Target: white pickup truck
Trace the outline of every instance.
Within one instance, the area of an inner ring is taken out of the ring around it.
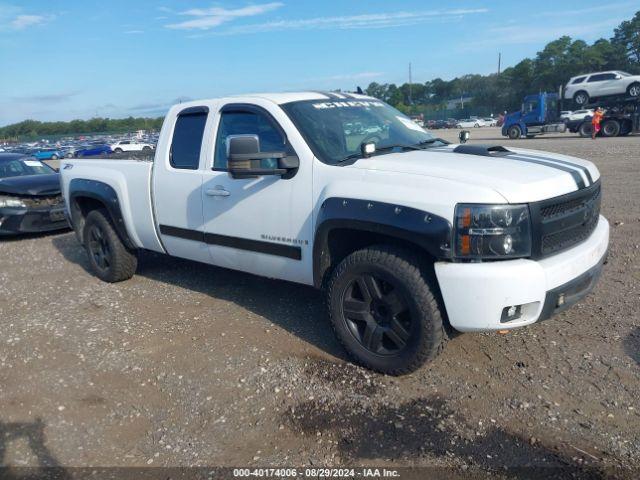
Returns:
[[[144,249],[259,275],[311,285],[326,290],[330,320],[338,338],[355,360],[371,369],[391,374],[409,373],[437,355],[449,332],[498,331],[521,327],[549,317],[585,296],[597,281],[608,252],[609,224],[600,214],[601,186],[599,170],[588,161],[561,155],[489,145],[452,144],[432,136],[401,113],[375,98],[354,94],[307,92],[242,96],[192,102],[173,106],[166,117],[153,160],[63,160],[61,180],[68,217],[87,253],[94,273],[106,282],[124,281],[135,274],[137,250]]]

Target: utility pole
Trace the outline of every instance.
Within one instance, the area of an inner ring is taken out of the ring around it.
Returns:
[[[410,61],[409,64],[409,104],[411,105],[413,104],[412,97],[412,66]]]
[[[498,55],[498,66],[497,75],[500,76],[501,70],[501,52],[499,52]]]

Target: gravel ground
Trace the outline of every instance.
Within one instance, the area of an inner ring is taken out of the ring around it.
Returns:
[[[0,241],[0,465],[118,466],[357,466],[443,466],[467,473],[493,470],[510,477],[503,467],[542,466],[577,467],[584,477],[634,476],[640,466],[640,214],[640,137],[584,140],[570,134],[513,142],[500,138],[498,128],[473,129],[471,142],[501,143],[569,154],[593,160],[602,171],[604,189],[603,212],[613,226],[609,261],[597,289],[580,304],[549,321],[507,334],[465,334],[451,340],[441,357],[411,376],[390,378],[352,366],[331,333],[319,292],[312,289],[148,253],[142,254],[138,274],[130,281],[110,286],[89,275],[86,255],[71,232]],[[458,136],[455,130],[436,132],[452,140]]]

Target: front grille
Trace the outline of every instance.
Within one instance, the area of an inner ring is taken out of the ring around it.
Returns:
[[[536,203],[530,204],[532,219],[533,241],[532,257],[537,258],[543,258],[566,250],[587,239],[597,226],[600,211],[601,197],[601,184],[597,182],[590,187],[562,196]]]
[[[62,195],[56,195],[54,196],[39,196],[21,197],[27,207],[36,209],[41,208],[54,207],[63,205]]]

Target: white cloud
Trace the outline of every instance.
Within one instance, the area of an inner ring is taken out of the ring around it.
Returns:
[[[21,30],[30,27],[42,25],[49,22],[53,19],[53,15],[32,15],[22,14],[15,17],[10,23],[11,27],[16,30]]]
[[[470,9],[459,9],[437,10],[410,12],[404,11],[389,13],[364,14],[347,16],[319,17],[304,19],[283,20],[254,24],[233,26],[212,33],[218,35],[235,35],[287,30],[316,29],[365,29],[388,28],[416,25],[434,21],[443,22],[457,21],[468,15],[485,13],[489,10],[485,8],[474,8]]]
[[[142,30],[127,30],[123,32],[126,34],[142,34],[145,32]]]
[[[253,5],[236,9],[227,9],[219,7],[214,7],[203,9],[192,9],[179,13],[183,16],[196,17],[185,21],[166,25],[166,28],[184,30],[208,30],[241,17],[249,17],[263,14],[277,9],[285,5],[279,1],[258,5]]]

